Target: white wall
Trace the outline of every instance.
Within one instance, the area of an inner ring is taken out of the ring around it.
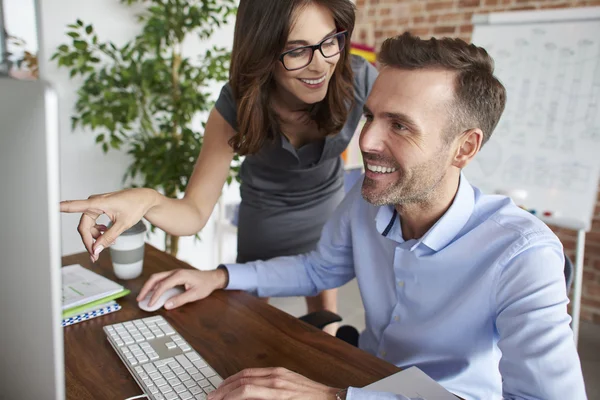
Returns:
[[[59,69],[55,63],[46,61],[60,44],[67,42],[66,25],[72,23],[79,18],[87,24],[92,23],[101,40],[111,40],[118,44],[123,44],[134,36],[140,28],[135,19],[136,10],[141,8],[128,7],[115,0],[82,1],[78,0],[40,0],[41,6],[40,14],[41,28],[40,53],[40,77],[53,84],[59,95],[60,107],[61,199],[82,199],[94,194],[118,190],[122,188],[122,177],[130,161],[125,151],[104,153],[94,140],[95,136],[91,132],[71,131],[70,119],[76,99],[76,91],[81,82],[79,79],[70,80],[66,69]],[[215,266],[214,223],[211,219],[202,233],[202,241],[196,244],[192,238],[182,239],[180,257],[198,268],[211,268]],[[63,255],[85,251],[76,229],[80,215],[62,214],[62,251]],[[222,46],[231,47],[233,35],[233,22],[216,34],[215,42]],[[191,41],[184,46],[186,54],[193,57],[204,47],[196,41]],[[153,236],[149,242],[162,248],[164,242],[160,236]],[[237,188],[230,188],[228,198],[239,196]],[[234,258],[235,250],[228,246],[228,259]],[[219,87],[214,87],[215,95],[218,94]]]

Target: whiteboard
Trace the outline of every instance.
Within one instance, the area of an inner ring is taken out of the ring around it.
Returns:
[[[486,193],[519,193],[513,198],[517,204],[535,212],[545,222],[566,228],[590,230],[597,197],[600,166],[600,6],[579,9],[499,13],[474,16],[473,43],[486,49],[495,60],[497,76],[507,89],[507,106],[499,123],[490,140],[463,172],[470,182]]]

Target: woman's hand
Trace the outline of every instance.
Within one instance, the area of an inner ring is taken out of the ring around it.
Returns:
[[[124,190],[110,193],[90,196],[87,200],[64,201],[60,203],[60,212],[73,213],[83,213],[78,227],[78,231],[86,248],[90,255],[92,262],[97,261],[101,251],[111,245],[119,235],[137,223],[153,206],[157,194],[153,189],[139,188]],[[111,228],[97,224],[97,220],[102,214],[106,214],[112,222]]]
[[[144,285],[136,299],[141,302],[152,290],[153,293],[148,305],[152,306],[167,289],[182,285],[185,287],[185,292],[168,300],[164,307],[168,309],[176,308],[187,303],[199,300],[209,296],[215,289],[222,289],[226,287],[228,283],[228,271],[224,268],[220,268],[210,271],[202,271],[190,269],[180,269],[153,274]]]
[[[332,400],[336,398],[335,394],[340,390],[313,381],[301,375],[283,368],[260,368],[256,369],[246,369],[224,380],[217,390],[212,392],[208,396],[208,400],[243,400],[247,399],[276,400]]]

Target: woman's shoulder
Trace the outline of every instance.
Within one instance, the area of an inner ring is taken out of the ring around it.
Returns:
[[[232,88],[229,82],[228,82],[223,85],[218,98],[215,104],[215,107],[226,121],[235,129],[237,125],[237,107],[235,99],[233,93]]]
[[[352,54],[350,61],[354,77],[354,87],[356,100],[361,103],[365,102],[378,75],[378,72],[376,68],[364,58],[360,56]]]

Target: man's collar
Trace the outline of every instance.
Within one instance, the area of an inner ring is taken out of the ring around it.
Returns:
[[[434,251],[439,251],[451,243],[470,218],[474,209],[474,190],[461,172],[457,193],[450,207],[446,212],[426,233],[423,237],[418,240],[411,248],[412,251],[422,243]],[[394,206],[389,205],[380,207],[375,219],[377,231],[384,236],[401,243],[405,242],[401,229],[401,222],[396,211]]]

